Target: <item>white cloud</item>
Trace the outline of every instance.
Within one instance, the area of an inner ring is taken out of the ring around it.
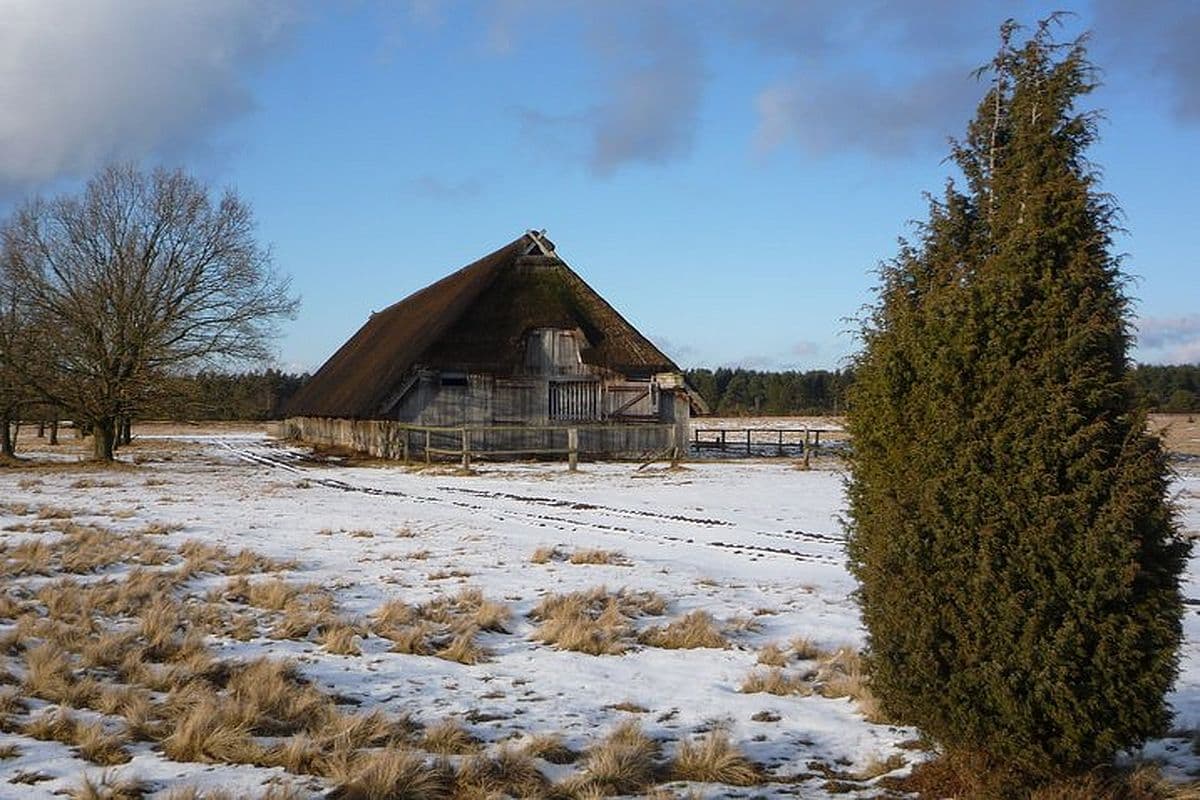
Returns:
[[[298,16],[297,5],[233,0],[90,0],[83,2],[0,0],[0,137],[0,197],[58,179],[84,174],[106,161],[178,153],[205,146],[215,127],[253,108],[253,98],[245,80],[249,70],[281,45]]]
[[[1156,363],[1187,364],[1200,363],[1200,313],[1173,317],[1143,317],[1137,321],[1137,343],[1140,359]]]

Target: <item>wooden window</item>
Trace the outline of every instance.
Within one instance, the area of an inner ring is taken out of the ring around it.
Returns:
[[[573,381],[553,382],[549,382],[549,416],[550,420],[573,421],[591,421],[600,419],[600,383],[596,381]]]

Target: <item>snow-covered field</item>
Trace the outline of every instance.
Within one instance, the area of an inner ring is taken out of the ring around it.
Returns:
[[[264,628],[244,640],[209,636],[207,644],[220,659],[290,658],[314,685],[365,712],[374,708],[429,724],[453,717],[487,747],[558,733],[572,750],[584,751],[626,718],[636,718],[669,758],[680,743],[721,728],[745,755],[765,769],[770,782],[746,788],[704,784],[670,784],[710,796],[877,796],[876,776],[887,762],[901,772],[922,754],[912,748],[913,730],[866,722],[859,705],[849,698],[739,691],[765,646],[804,637],[823,651],[860,647],[863,640],[842,551],[843,476],[835,470],[797,470],[790,461],[699,463],[675,472],[626,464],[585,464],[573,475],[561,464],[485,465],[473,474],[343,466],[312,461],[305,452],[252,433],[223,432],[139,439],[126,453],[139,464],[103,472],[87,467],[0,470],[0,541],[9,551],[22,541],[62,537],[63,520],[123,532],[154,531],[153,541],[174,551],[190,539],[296,562],[281,577],[331,590],[339,615],[361,624],[360,655],[334,655],[317,641],[268,638]],[[168,760],[156,742],[133,741],[127,764],[105,769],[82,759],[73,745],[32,739],[12,724],[0,737],[0,797],[51,797],[78,784],[83,774],[134,774],[162,796],[183,785],[255,793],[280,776],[316,796],[331,783],[266,767]],[[670,649],[633,642],[623,655],[597,655],[561,650],[537,640],[530,613],[545,596],[600,587],[656,592],[668,602],[663,615],[633,618],[637,630],[660,626],[698,609],[709,613],[723,629],[728,648]],[[368,632],[373,613],[392,598],[416,605],[473,586],[512,611],[506,632],[480,632],[477,639],[491,657],[474,665],[392,651],[392,641]],[[1189,610],[1181,679],[1172,699],[1179,729],[1200,729],[1200,611]],[[1178,776],[1200,766],[1182,734],[1147,747]],[[1185,529],[1200,533],[1200,474],[1182,474],[1176,483]],[[26,574],[3,578],[8,595],[23,599],[61,575]],[[587,548],[618,552],[617,564],[573,564],[565,557]],[[817,660],[791,657],[783,672],[798,679],[817,670]],[[73,575],[81,583],[125,575],[130,566],[114,563],[95,574]],[[201,592],[226,586],[228,576],[200,574],[191,579]],[[537,762],[554,781],[583,767]],[[11,652],[6,658],[10,681],[22,681],[22,661]],[[1187,597],[1200,599],[1200,569],[1190,571]],[[27,712],[31,717],[50,704],[34,699]],[[18,627],[0,618],[0,638]],[[166,569],[182,560],[175,554],[158,568]],[[34,783],[9,783],[33,775]]]

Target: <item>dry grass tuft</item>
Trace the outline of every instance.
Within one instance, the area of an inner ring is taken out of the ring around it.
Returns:
[[[574,551],[569,557],[569,563],[577,565],[604,565],[629,566],[633,563],[621,552],[612,550],[594,549],[583,549]]]
[[[393,628],[411,625],[419,619],[419,614],[414,607],[397,598],[393,598],[388,600],[371,615],[375,631],[380,635],[384,635],[382,631]]]
[[[129,740],[128,734],[123,731],[106,731],[103,723],[98,722],[87,725],[76,725],[74,744],[79,748],[80,755],[87,760],[100,766],[111,766],[128,762],[132,758],[125,746]]]
[[[452,718],[446,718],[426,729],[421,740],[421,748],[429,752],[444,755],[460,755],[477,753],[480,749],[479,740],[469,733],[462,725]]]
[[[632,794],[641,791],[656,782],[660,772],[659,758],[661,751],[659,743],[646,735],[636,721],[630,720],[619,725],[601,742],[588,750],[580,773],[568,779],[563,788],[574,796],[599,796]]]
[[[63,709],[55,711],[46,711],[31,719],[22,727],[21,732],[25,735],[41,741],[56,741],[68,745],[73,744],[76,738],[76,730],[79,725],[77,718]]]
[[[530,559],[531,563],[540,564],[544,564],[554,560],[560,560],[564,555],[558,547],[542,546],[536,549]]]
[[[851,648],[843,647],[832,653],[827,653],[820,658],[817,673],[814,679],[814,690],[822,696],[828,698],[837,698],[848,697],[856,703],[868,722],[883,723],[888,721],[878,701],[869,689],[869,678],[866,673],[864,661],[859,653]]]
[[[361,649],[359,643],[361,629],[352,623],[341,620],[336,620],[325,627],[318,638],[318,642],[328,652],[335,655],[354,656],[361,656]]]
[[[530,737],[521,748],[525,754],[535,758],[540,758],[552,764],[561,765],[574,763],[579,757],[579,753],[569,748],[560,734],[543,734]]]
[[[820,659],[830,655],[807,637],[796,637],[791,640],[790,645],[791,650],[795,657],[801,660],[811,660]]]
[[[442,659],[468,665],[474,665],[487,660],[490,655],[489,651],[479,645],[475,638],[479,630],[473,626],[458,633],[443,647],[436,651],[435,655]]]
[[[219,703],[212,699],[206,699],[192,706],[176,723],[173,732],[162,741],[163,753],[169,758],[176,761],[192,761],[206,763],[257,763],[263,759],[263,750],[252,738],[249,723],[233,721]]]
[[[142,535],[157,536],[161,536],[180,531],[185,527],[182,523],[173,522],[171,523],[153,522],[146,525],[139,529],[138,533]]]
[[[745,693],[766,693],[783,696],[796,694],[803,695],[811,694],[812,690],[810,686],[799,677],[789,675],[779,668],[773,668],[765,671],[753,671],[747,677],[738,691]]]
[[[105,771],[97,782],[85,774],[77,785],[68,790],[66,794],[72,800],[142,800],[151,789],[136,777],[120,774],[110,773]]]
[[[711,615],[701,610],[696,610],[662,627],[652,627],[645,630],[638,636],[638,641],[645,645],[667,649],[728,648],[730,644],[715,622]]]
[[[680,744],[671,770],[673,778],[678,780],[746,786],[755,785],[763,782],[762,771],[732,745],[726,732],[719,730],[713,730],[697,743],[685,741]]]
[[[508,748],[502,748],[492,755],[480,755],[465,762],[459,771],[456,781],[456,796],[488,798],[500,796],[505,797],[528,798],[543,796],[550,784],[529,756]]]
[[[633,639],[632,619],[643,614],[662,614],[666,602],[654,592],[632,592],[625,590],[611,594],[604,586],[568,594],[551,594],[543,598],[530,614],[531,618],[540,623],[534,634],[535,639],[561,649],[598,655],[619,655],[628,649]]]
[[[337,765],[332,777],[337,784],[328,797],[332,800],[439,800],[450,797],[453,777],[447,771],[427,766],[423,758],[411,751],[397,748],[385,748],[348,759],[346,763]]]
[[[788,654],[775,644],[771,643],[760,650],[757,657],[757,663],[761,665],[773,667],[783,667],[787,665],[788,661]]]

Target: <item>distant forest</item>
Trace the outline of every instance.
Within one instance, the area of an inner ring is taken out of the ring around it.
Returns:
[[[762,415],[766,416],[840,414],[845,410],[846,390],[854,376],[851,370],[764,371],[722,367],[714,370],[703,368],[684,370],[688,383],[702,396],[713,414],[724,416]],[[280,417],[289,399],[310,376],[271,370],[239,373],[206,372],[176,379],[146,416],[152,418],[208,420],[266,420]],[[1134,382],[1151,410],[1177,413],[1200,412],[1200,365],[1169,366],[1137,365],[1133,371]]]

